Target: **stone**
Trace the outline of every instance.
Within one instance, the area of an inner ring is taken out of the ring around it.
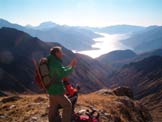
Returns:
[[[132,99],[134,99],[133,91],[131,89],[127,87],[118,87],[114,89],[113,90],[114,94],[117,96],[126,96]]]

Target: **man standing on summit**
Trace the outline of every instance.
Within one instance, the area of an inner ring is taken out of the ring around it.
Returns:
[[[65,88],[62,79],[63,78],[67,76],[72,72],[75,65],[76,65],[76,61],[75,59],[71,61],[71,62],[68,66],[64,67],[62,64],[62,60],[63,54],[61,47],[57,47],[59,46],[51,48],[50,53],[51,54],[47,57],[48,61],[48,65],[50,73],[49,76],[50,74],[51,79],[55,80],[52,85],[48,88],[49,98],[50,104],[49,113],[48,118],[49,116],[49,122],[54,122],[55,117],[57,116],[58,108],[58,107],[60,104],[63,109],[62,120],[62,122],[71,122],[72,110],[72,105],[70,101],[66,95],[64,95],[65,93]]]

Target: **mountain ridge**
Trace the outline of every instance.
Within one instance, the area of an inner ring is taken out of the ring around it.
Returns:
[[[1,29],[0,30],[0,57],[1,55],[0,64],[1,73],[0,76],[0,90],[7,90],[20,92],[31,91],[38,92],[39,90],[35,88],[37,86],[34,82],[34,68],[33,61],[32,63],[33,58],[37,60],[49,54],[49,49],[54,46],[61,46],[65,54],[64,55],[63,63],[66,65],[74,58],[76,57],[78,60],[78,64],[79,64],[76,68],[76,69],[70,78],[72,82],[73,83],[77,83],[81,85],[81,87],[84,86],[82,90],[81,91],[87,92],[94,91],[103,87],[98,83],[98,81],[102,82],[102,79],[104,82],[104,77],[96,72],[98,71],[104,74],[108,71],[107,70],[103,68],[101,68],[101,64],[95,60],[89,57],[82,55],[71,53],[73,52],[69,50],[57,43],[46,43],[21,31],[16,30],[16,29],[7,28],[3,28]],[[84,75],[85,72],[90,75]],[[92,71],[90,67],[94,67]],[[84,82],[83,80],[84,77]]]
[[[37,37],[42,40],[48,42],[57,42],[68,48],[72,50],[78,50],[78,51],[82,50],[91,49],[91,45],[94,43],[93,38],[100,37],[100,35],[93,32],[92,31],[81,28],[75,27],[66,26],[62,26],[58,25],[53,28],[44,29],[39,30],[22,26],[21,26],[17,24],[10,23],[9,21],[2,19],[0,19],[0,28],[2,27],[6,27],[18,29],[18,30],[23,31],[31,35],[32,36]],[[73,43],[72,42],[76,44],[74,45],[70,44]]]
[[[127,39],[121,40],[120,42],[133,48],[135,52],[140,53],[142,53],[157,49],[157,48],[161,48],[162,46],[161,47],[162,40],[161,42],[162,38],[162,26],[150,26],[152,27],[148,27],[143,30],[133,34]]]
[[[131,25],[121,24],[123,25],[114,25],[103,27],[86,27],[86,28],[94,31],[106,33],[111,34],[124,34],[137,32],[142,30],[146,27],[141,26]]]

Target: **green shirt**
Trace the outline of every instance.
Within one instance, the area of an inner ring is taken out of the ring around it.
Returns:
[[[63,78],[67,76],[72,72],[73,68],[68,66],[66,67],[63,66],[62,63],[61,59],[59,59],[56,57],[52,55],[50,55],[46,58],[48,59],[48,63],[49,71],[50,71],[49,75],[52,79],[55,75],[56,77],[56,81],[54,81],[54,82],[48,89],[48,93],[51,95],[57,95],[64,94],[66,90],[65,89],[62,79]]]

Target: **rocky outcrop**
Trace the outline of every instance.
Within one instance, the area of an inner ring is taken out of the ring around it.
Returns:
[[[96,93],[102,95],[111,95],[122,96],[126,96],[132,99],[134,99],[133,91],[129,88],[124,86],[123,87],[119,87],[112,89],[102,89],[94,93]]]
[[[102,121],[107,122],[107,121],[114,122],[151,122],[153,121],[150,112],[149,114],[149,110],[138,101],[134,100],[133,93],[131,89],[127,87],[118,87],[111,90],[112,89],[102,89],[96,92],[92,96],[91,98],[89,95],[89,100],[85,101],[90,103],[89,104],[93,101],[97,101],[95,102],[93,102],[93,106],[100,106],[97,104],[99,104],[96,99],[100,99],[101,103],[103,108],[100,114],[101,114]],[[84,96],[83,98],[80,99],[84,99]],[[86,104],[88,103],[84,103]],[[105,115],[107,116],[104,116]]]
[[[130,89],[128,88],[120,87],[122,88],[117,88],[114,90],[107,89],[103,89],[94,93],[86,95],[82,95],[79,97],[78,104],[77,108],[82,108],[83,106],[87,106],[92,105],[90,106],[98,110],[100,114],[100,121],[103,122],[152,122],[152,118],[151,115],[147,109],[141,104],[139,102],[132,99],[126,96],[127,95],[129,95],[126,91],[124,96],[124,92],[121,89],[124,89],[129,91],[128,93],[130,92]],[[121,94],[115,94],[114,91],[121,91]],[[117,96],[118,95],[120,96]]]
[[[126,96],[132,99],[134,99],[133,91],[131,89],[127,87],[118,87],[114,89],[113,90],[114,94],[118,96]]]

